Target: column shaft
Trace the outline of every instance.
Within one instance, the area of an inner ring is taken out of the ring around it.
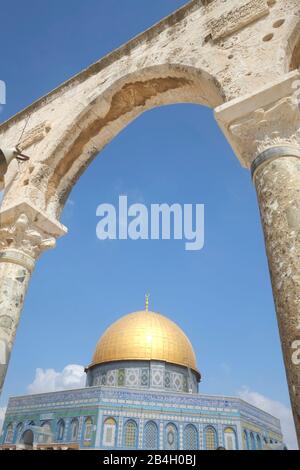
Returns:
[[[2,390],[12,349],[26,293],[34,264],[34,259],[16,251],[0,252],[0,395]],[[18,263],[24,260],[24,266]]]
[[[274,297],[280,334],[283,353],[298,441],[300,446],[300,159],[292,156],[283,156],[259,165],[254,174],[254,180],[257,192],[263,228]]]

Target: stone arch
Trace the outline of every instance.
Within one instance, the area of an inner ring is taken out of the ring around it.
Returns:
[[[222,88],[217,79],[205,71],[193,67],[176,64],[164,64],[157,66],[147,67],[119,78],[106,89],[99,94],[86,99],[79,112],[74,117],[52,149],[44,163],[49,168],[45,193],[45,210],[55,217],[59,217],[69,193],[83,172],[95,157],[113,138],[142,113],[153,108],[171,104],[184,103],[192,103],[207,106],[212,108],[224,102],[224,98]]]
[[[299,371],[294,366],[286,340],[295,335],[295,322],[286,322],[288,309],[290,319],[296,315],[295,303],[299,297],[299,287],[290,281],[294,276],[286,276],[286,265],[297,266],[299,243],[295,241],[294,252],[288,264],[285,248],[289,225],[284,229],[271,221],[275,212],[271,197],[278,198],[286,191],[277,213],[286,212],[286,201],[299,200],[298,185],[293,183],[287,189],[273,184],[281,178],[256,177],[262,163],[278,160],[272,171],[283,176],[291,165],[295,179],[299,177],[296,159],[299,155],[299,110],[291,104],[291,82],[300,78],[300,73],[286,74],[300,65],[299,1],[292,0],[283,24],[283,0],[256,1],[246,8],[244,2],[227,2],[194,0],[179,10],[43,97],[0,126],[1,144],[6,149],[21,143],[20,149],[30,153],[30,159],[20,170],[16,161],[11,162],[4,178],[5,193],[1,207],[1,247],[0,291],[7,278],[19,283],[19,270],[22,265],[22,286],[10,293],[1,290],[14,321],[10,330],[0,341],[0,356],[6,354],[8,360],[0,362],[0,392],[2,387],[29,280],[36,260],[44,250],[55,247],[55,239],[67,232],[57,220],[70,191],[86,167],[103,147],[128,124],[146,110],[166,104],[189,102],[216,107],[215,116],[228,141],[244,166],[253,170],[264,228],[272,282],[283,347],[293,409],[299,440],[300,424],[298,400],[299,392]],[[30,116],[31,123],[22,141],[17,140],[23,132]],[[285,24],[277,35],[275,30]]]
[[[158,448],[159,442],[159,430],[157,425],[154,421],[150,420],[152,421],[147,421],[147,422],[144,427],[144,446],[146,449],[150,449],[154,450]]]

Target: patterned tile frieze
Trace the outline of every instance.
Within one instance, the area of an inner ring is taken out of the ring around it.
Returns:
[[[198,394],[190,394],[162,391],[141,390],[119,389],[106,387],[88,387],[83,389],[68,391],[54,392],[43,394],[10,398],[7,410],[6,418],[27,414],[32,416],[31,410],[39,414],[56,413],[66,413],[68,409],[85,408],[95,405],[103,407],[109,400],[116,408],[124,406],[131,408],[150,408],[154,411],[161,409],[170,414],[172,409],[184,412],[191,416],[195,415],[204,419],[211,419],[213,415],[218,419],[225,419],[230,416],[239,417],[261,427],[265,427],[280,434],[279,420],[241,400],[228,397],[217,397]],[[115,381],[118,378],[113,374]]]
[[[172,364],[164,363],[157,361],[152,361],[149,363],[141,362],[140,367],[136,367],[136,361],[122,361],[116,363],[99,365],[88,371],[87,382],[90,386],[101,386],[139,388],[158,388],[183,392],[187,392],[189,386],[193,392],[198,392],[198,384],[196,375],[184,367]]]

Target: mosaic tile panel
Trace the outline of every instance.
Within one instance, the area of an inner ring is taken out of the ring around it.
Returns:
[[[158,388],[162,388],[163,386],[164,375],[163,371],[164,372],[163,368],[153,367],[151,369],[151,386]]]
[[[138,368],[129,368],[131,369],[126,369],[125,376],[125,385],[129,387],[132,386],[138,386],[139,384],[139,377],[140,369]]]
[[[149,369],[145,368],[141,370],[141,385],[144,386],[148,387],[149,385]]]
[[[120,386],[124,386],[125,384],[125,369],[119,369],[118,372],[118,385]]]
[[[116,386],[117,384],[116,376],[117,372],[117,370],[111,370],[107,372],[107,376],[106,383],[108,386]]]

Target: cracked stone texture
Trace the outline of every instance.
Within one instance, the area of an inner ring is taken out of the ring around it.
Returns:
[[[293,157],[282,157],[259,167],[255,175],[255,180],[265,238],[266,247],[280,333],[282,347],[289,386],[289,390],[292,401],[294,418],[298,432],[300,428],[300,361],[291,360],[296,353],[295,342],[300,339],[300,159]],[[298,349],[298,356],[300,359],[300,343]]]

